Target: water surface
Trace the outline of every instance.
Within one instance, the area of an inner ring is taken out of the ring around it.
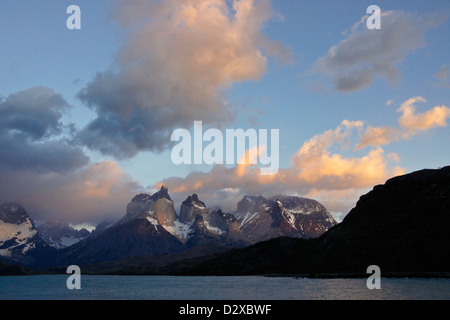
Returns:
[[[366,279],[314,279],[292,278],[274,278],[253,276],[245,277],[182,277],[160,276],[81,276],[81,290],[68,290],[66,284],[67,276],[14,276],[12,277],[0,277],[0,300],[8,299],[39,300],[55,299],[96,300],[104,299],[125,300],[131,299],[136,300],[283,300],[364,299],[450,299],[450,279],[393,279],[381,278],[381,290],[369,290],[366,285]]]

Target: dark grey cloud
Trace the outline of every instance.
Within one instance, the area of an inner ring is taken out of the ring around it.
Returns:
[[[340,76],[334,77],[335,89],[342,92],[347,92],[354,91],[362,89],[371,85],[374,79],[374,75],[372,71],[368,68],[362,68],[364,69],[354,71]]]
[[[64,112],[70,107],[61,95],[46,87],[33,87],[10,95],[0,101],[0,164],[5,168],[12,170],[38,171],[45,172],[66,172],[80,167],[88,163],[88,159],[80,147],[71,145],[67,138],[61,137],[65,127],[61,120]]]
[[[118,158],[126,158],[134,155],[141,150],[161,151],[168,145],[173,128],[193,125],[187,119],[194,121],[194,117],[189,115],[196,112],[190,109],[186,100],[186,107],[180,102],[165,102],[158,103],[155,98],[161,93],[154,93],[153,85],[136,80],[135,75],[128,75],[124,73],[103,72],[98,74],[92,82],[77,95],[80,99],[96,111],[97,117],[92,121],[76,136],[82,144],[94,150],[98,150],[104,154],[113,155]],[[217,106],[217,113],[209,115],[207,120],[211,120],[222,114],[227,119],[227,115],[221,113],[216,101],[211,101],[211,107]]]
[[[96,223],[104,220],[117,219],[123,215],[126,204],[141,187],[114,162],[110,161],[91,163],[81,147],[73,144],[72,140],[76,130],[72,124],[66,124],[62,122],[63,113],[71,107],[61,95],[46,87],[33,87],[12,94],[0,100],[0,203],[9,202],[20,202],[34,218],[42,220],[51,219],[75,224],[86,222]]]
[[[12,130],[18,135],[35,140],[43,138],[51,135],[60,133],[62,128],[60,120],[64,111],[70,107],[60,94],[56,94],[52,89],[45,87],[32,87],[16,93],[11,94],[4,99],[0,100],[0,132]]]
[[[81,148],[72,146],[65,142],[60,141],[34,142],[11,135],[0,135],[0,161],[1,165],[12,170],[39,171],[40,172],[67,172],[87,164],[89,159],[83,152]]]

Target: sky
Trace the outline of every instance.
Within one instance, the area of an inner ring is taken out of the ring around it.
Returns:
[[[339,222],[356,203],[361,195],[394,176],[426,168],[439,168],[450,164],[450,63],[449,59],[450,5],[447,0],[386,1],[188,0],[58,0],[1,0],[0,10],[0,202],[19,202],[37,220],[51,219],[76,224],[115,220],[124,215],[126,205],[136,193],[153,193],[163,184],[167,186],[177,208],[188,195],[195,193],[210,207],[233,211],[243,195],[264,195],[291,194],[320,200]],[[175,165],[171,157],[173,130],[183,128],[192,131],[194,121],[202,121],[204,128],[231,129],[279,129],[279,172],[269,176],[261,175],[260,166],[247,164]],[[381,29],[369,29],[367,8],[375,3],[381,10]],[[66,11],[71,4],[81,9],[81,29],[68,29],[66,23],[71,14]]]

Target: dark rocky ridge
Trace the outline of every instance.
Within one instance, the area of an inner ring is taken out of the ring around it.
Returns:
[[[335,274],[357,273],[364,274],[369,265],[378,265],[384,273],[408,273],[418,275],[432,272],[443,273],[450,273],[450,166],[435,170],[423,170],[388,180],[385,184],[374,187],[372,191],[361,197],[355,208],[351,210],[342,223],[334,227],[317,239],[306,240],[302,239],[279,238],[260,243],[244,249],[237,249],[218,255],[171,265],[164,270],[169,274],[222,275],[278,274],[292,274],[315,275],[320,273]]]

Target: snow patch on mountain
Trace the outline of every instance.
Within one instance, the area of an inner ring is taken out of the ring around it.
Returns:
[[[211,226],[209,222],[206,220],[204,220],[204,224],[209,231],[216,234],[222,235],[226,233],[227,232],[217,227]]]
[[[147,219],[154,227],[157,232],[158,230],[158,226],[160,225],[157,219],[154,217],[150,215],[149,216],[148,214]]]
[[[255,212],[249,211],[239,216],[239,225],[240,227],[251,221],[259,215],[259,212]]]
[[[6,223],[0,220],[0,244],[10,239],[15,238],[19,241],[23,241],[33,236],[38,232],[34,228],[31,222],[30,218],[27,218],[25,222],[18,225],[14,224]]]
[[[0,220],[0,247],[4,246],[6,241],[8,244],[8,248],[0,250],[0,255],[5,256],[10,256],[12,250],[20,246],[24,246],[21,250],[22,254],[26,254],[30,250],[34,248],[33,243],[28,243],[29,240],[37,234],[37,233],[31,220],[28,216],[24,222],[19,224],[4,223],[6,222]],[[17,209],[13,211],[14,213]],[[10,242],[13,241],[13,243]]]
[[[178,220],[176,220],[170,225],[164,225],[164,228],[173,235],[183,242],[185,242],[189,237],[189,236],[192,232],[191,228],[192,224],[193,223],[183,223]]]
[[[282,214],[285,220],[289,223],[292,228],[297,230],[296,223],[296,215],[295,215],[289,211],[285,209],[283,209],[282,212]]]

